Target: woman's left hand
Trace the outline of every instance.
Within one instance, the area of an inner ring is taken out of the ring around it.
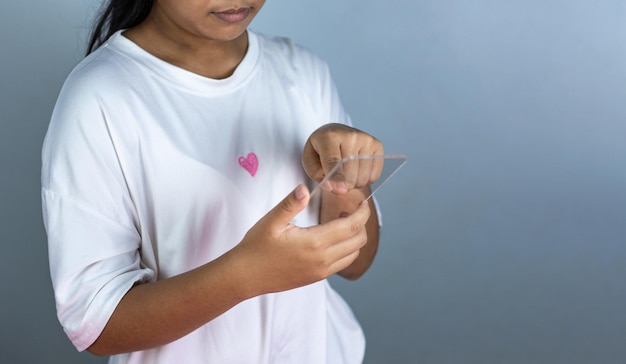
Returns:
[[[377,139],[369,134],[355,128],[350,127],[343,124],[331,123],[318,128],[308,139],[303,150],[302,163],[306,173],[315,181],[320,182],[340,160],[349,156],[382,155],[384,151],[382,143]],[[383,159],[372,159],[370,160],[361,160],[345,164],[341,172],[347,184],[342,192],[343,186],[339,189],[334,188],[332,192],[344,193],[353,188],[363,188],[376,181],[382,172],[383,164]]]

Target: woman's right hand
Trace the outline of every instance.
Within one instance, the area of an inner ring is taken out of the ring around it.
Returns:
[[[350,215],[332,220],[324,224],[305,228],[298,227],[290,223],[307,205],[310,197],[308,189],[304,185],[300,185],[251,228],[239,245],[230,251],[240,264],[236,264],[239,271],[233,273],[245,275],[247,296],[251,297],[262,294],[283,291],[314,283],[330,276],[349,266],[357,257],[361,248],[367,243],[366,226],[370,213],[368,204],[363,204]]]

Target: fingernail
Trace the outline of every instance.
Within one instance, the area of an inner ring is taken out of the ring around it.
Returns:
[[[344,194],[348,192],[349,190],[347,186],[344,182],[336,182],[333,187],[331,191],[337,194]]]
[[[306,195],[304,191],[304,187],[300,185],[300,186],[297,187],[295,191],[295,196],[297,200],[301,200],[305,198],[305,194]]]

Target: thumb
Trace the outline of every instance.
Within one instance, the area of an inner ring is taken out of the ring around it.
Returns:
[[[308,204],[310,196],[308,188],[304,185],[300,184],[296,188],[268,213],[268,216],[273,222],[282,226],[288,225]]]

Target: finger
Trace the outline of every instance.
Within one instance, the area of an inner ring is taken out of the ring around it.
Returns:
[[[374,158],[372,162],[372,165],[370,175],[369,183],[371,184],[377,182],[380,177],[383,171],[384,167],[384,158]]]
[[[350,143],[343,143],[341,149],[344,156],[351,155],[355,156],[355,161],[350,166],[350,170],[346,173],[351,183],[350,188],[361,188],[376,181],[382,172],[381,158],[376,157],[382,155],[382,144],[375,138],[363,132],[360,132],[354,135],[354,139],[350,139]]]
[[[332,172],[333,176],[333,180],[339,181],[343,181],[345,179],[344,174],[344,165],[340,166],[335,170],[335,168],[342,158],[341,152],[339,148],[329,148],[319,152],[319,160],[324,175],[326,176]]]
[[[360,160],[357,180],[355,186],[357,188],[362,188],[368,185],[371,178],[372,168],[374,158],[361,158]]]
[[[341,148],[342,140],[335,134],[330,134],[328,137],[315,139],[311,141],[311,145],[318,157],[318,162],[320,165],[324,176],[328,175],[331,171],[342,158],[342,152]]]
[[[330,247],[328,251],[330,255],[334,257],[334,262],[330,264],[330,268],[335,273],[344,269],[354,262],[359,255],[361,250],[367,243],[367,233],[365,228],[358,234],[353,236]]]
[[[307,205],[309,200],[310,194],[307,187],[302,184],[298,186],[266,215],[273,223],[280,227],[287,226]]]
[[[336,259],[346,256],[360,249],[367,244],[367,233],[365,225],[359,227],[358,232],[344,240],[338,241],[328,247],[328,253]]]
[[[341,160],[333,166],[329,173],[327,183],[322,187],[325,187],[327,191],[331,191],[338,194],[343,194],[347,192],[349,188],[349,179],[346,175],[346,160]]]
[[[333,148],[319,144],[307,143],[304,148],[302,162],[303,167],[308,176],[317,182],[321,182],[327,177],[326,182],[321,185],[323,189],[330,191],[343,189],[345,182],[345,178],[343,172],[343,166],[339,165],[341,158],[341,152],[339,148]]]
[[[356,184],[358,180],[359,167],[360,161],[358,156],[351,156],[346,153],[351,153],[342,147],[343,154],[347,156],[343,163],[343,172],[345,181],[344,186],[344,190],[341,191],[342,194],[353,188]]]
[[[309,177],[318,182],[319,182],[323,179],[325,175],[321,164],[319,155],[311,143],[307,142],[303,150],[302,165],[305,171]]]
[[[329,266],[329,276],[331,275],[339,272],[350,266],[358,257],[360,253],[360,250],[356,250],[350,254],[343,257],[337,260]]]

